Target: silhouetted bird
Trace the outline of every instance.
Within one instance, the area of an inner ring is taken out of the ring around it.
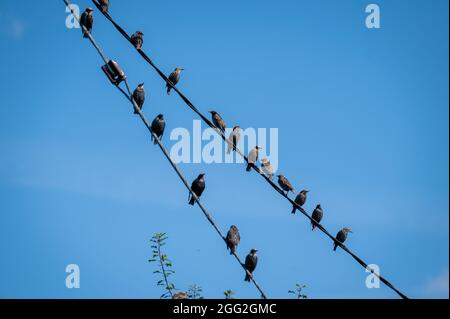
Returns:
[[[140,111],[141,110],[142,110],[144,102],[145,102],[145,96],[144,83],[142,83],[138,85],[138,87],[134,90],[133,94],[133,98],[137,105]],[[135,108],[134,113],[134,114],[138,114],[138,112]]]
[[[307,199],[307,193],[310,191],[306,190],[302,190],[296,197],[294,201],[295,203],[301,207],[304,205]],[[295,214],[297,207],[294,205],[293,204],[292,214]]]
[[[311,217],[312,217],[313,221],[311,221],[312,226],[312,230],[314,230],[316,226],[320,223],[323,217],[323,209],[322,209],[320,204],[318,204],[314,210]]]
[[[159,139],[161,140],[162,137],[164,132],[165,126],[166,125],[165,120],[163,116],[163,114],[159,114],[153,121],[151,127],[152,130],[158,138]],[[154,141],[154,144],[157,144],[157,142],[153,135],[152,136],[152,141]]]
[[[83,37],[86,38],[88,37],[88,33],[91,33],[93,28],[94,19],[93,14],[93,9],[88,7],[85,10],[82,14],[80,18],[80,23],[82,31]],[[85,29],[83,27],[84,25]],[[85,30],[86,28],[87,32]]]
[[[204,175],[206,175],[202,173],[192,182],[191,189],[198,198],[201,196],[205,188],[205,184]],[[194,205],[195,201],[195,199],[190,192],[190,199],[189,203],[190,205]]]
[[[295,194],[294,188],[293,187],[286,177],[282,175],[277,175],[278,177],[278,183],[283,190],[286,191],[286,196],[289,192],[290,191]]]
[[[336,236],[336,238],[340,243],[344,243],[346,241],[348,233],[352,233],[351,229],[346,227],[344,227],[344,228],[340,230]],[[336,242],[335,241],[333,250],[336,251],[337,247],[338,247],[338,243]]]
[[[101,7],[101,11],[105,13],[107,13],[109,9],[109,0],[99,0],[99,3]]]
[[[229,230],[227,234],[226,239],[227,249],[230,249],[230,254],[231,254],[235,253],[236,249],[240,242],[240,236],[238,228],[234,225],[232,225]]]
[[[131,35],[131,40],[133,44],[136,49],[141,49],[144,41],[143,40],[143,35],[144,35],[141,31],[137,31]]]
[[[258,162],[259,154],[259,150],[263,148],[259,147],[260,146],[254,146],[256,147],[250,151],[248,155],[248,162],[247,166],[246,171],[251,171],[252,165],[250,164],[256,164],[257,160]]]
[[[261,161],[261,169],[262,173],[268,176],[270,180],[272,180],[273,174],[273,168],[270,162],[267,158],[263,158]]]
[[[256,254],[257,252],[257,250],[253,249],[251,249],[250,253],[246,256],[245,263],[245,269],[252,274],[256,267],[257,266],[258,258]],[[248,273],[246,271],[245,279],[243,280],[250,282],[251,277],[250,277]]]
[[[241,130],[239,126],[235,126],[229,137],[229,139],[227,153],[228,155],[231,151],[232,150],[236,150],[236,147],[239,142],[241,135]]]
[[[169,76],[169,81],[174,85],[175,85],[179,82],[180,78],[181,71],[185,70],[182,68],[177,67]],[[167,90],[167,94],[169,95],[171,90],[171,87],[167,82],[166,86]]]
[[[215,111],[210,111],[208,112],[212,114],[212,121],[214,125],[215,126],[220,130],[223,132],[225,131],[226,127],[226,125],[224,121],[219,114]]]

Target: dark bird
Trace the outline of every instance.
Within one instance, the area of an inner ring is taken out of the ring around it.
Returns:
[[[320,204],[318,204],[314,210],[311,217],[312,217],[313,220],[311,222],[312,226],[312,230],[314,230],[317,225],[319,224],[323,217],[323,209],[322,209]]]
[[[211,112],[212,117],[212,121],[215,127],[224,132],[226,128],[226,124],[219,114],[215,111],[209,111],[210,114]]]
[[[144,35],[141,31],[137,31],[131,35],[131,41],[135,48],[139,50],[140,48],[141,50],[144,41],[143,40],[143,35]]]
[[[88,7],[85,10],[82,14],[80,18],[80,23],[82,31],[83,37],[86,38],[88,37],[88,33],[91,33],[92,31],[94,20],[93,13],[93,9]],[[87,32],[85,30],[86,28]],[[84,25],[84,29],[83,27]]]
[[[261,170],[263,174],[268,176],[270,180],[272,180],[273,172],[273,168],[270,162],[267,158],[263,158],[261,161]]]
[[[304,205],[307,199],[307,193],[310,191],[306,190],[302,190],[296,197],[294,201],[295,203],[301,207]],[[296,214],[295,213],[297,209],[297,208],[294,204],[293,207],[292,214]]]
[[[246,256],[245,263],[245,268],[251,275],[257,266],[258,258],[256,254],[257,252],[257,250],[253,249],[251,249],[250,253]],[[246,271],[245,281],[250,282],[251,277],[250,276]]]
[[[206,175],[202,173],[192,182],[191,189],[195,195],[199,198],[202,194],[205,188],[205,184],[204,175]],[[189,203],[190,205],[194,205],[195,201],[195,199],[190,192],[190,199]]]
[[[169,76],[168,80],[174,85],[175,85],[179,82],[180,78],[181,71],[185,70],[182,68],[177,67]],[[170,95],[171,87],[168,82],[166,85],[167,90],[167,94]]]
[[[252,165],[252,164],[254,165],[258,160],[259,156],[259,152],[262,148],[258,146],[255,146],[249,153],[247,159],[248,157],[248,162],[247,166],[246,171],[251,171]]]
[[[278,179],[278,183],[283,190],[286,191],[286,196],[289,192],[290,191],[295,194],[294,188],[293,187],[286,177],[282,175],[277,175]]]
[[[109,0],[99,0],[99,3],[101,7],[101,11],[104,13],[108,13],[109,7]]]
[[[133,98],[137,105],[140,111],[141,110],[142,110],[144,102],[145,102],[145,96],[144,83],[142,83],[138,85],[138,87],[134,90],[133,94]],[[138,114],[138,112],[135,108],[134,113],[134,114]]]
[[[231,149],[236,150],[236,147],[241,137],[241,130],[239,126],[235,126],[229,137],[228,141],[228,145],[227,154],[231,153]]]
[[[165,126],[166,125],[165,120],[163,116],[163,114],[159,114],[153,121],[151,127],[152,130],[158,138],[159,139],[161,140],[162,137],[164,132]],[[157,142],[153,135],[152,136],[152,141],[154,141],[154,144],[157,144]]]
[[[240,242],[240,236],[238,228],[234,225],[232,225],[229,230],[227,234],[226,239],[227,249],[230,249],[230,254],[231,254],[235,253],[236,249]]]
[[[351,229],[346,227],[345,227],[339,231],[336,236],[336,238],[340,243],[344,243],[346,241],[348,233],[352,233]],[[338,243],[335,241],[333,250],[336,251],[337,247],[338,247]]]

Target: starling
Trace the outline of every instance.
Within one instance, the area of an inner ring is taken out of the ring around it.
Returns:
[[[250,253],[246,256],[245,263],[245,268],[251,275],[255,269],[257,265],[258,258],[256,254],[257,252],[257,250],[253,249],[251,249]],[[250,282],[251,277],[250,277],[248,273],[246,271],[246,275],[244,280]]]
[[[313,220],[311,222],[312,226],[312,230],[314,230],[317,225],[319,224],[323,217],[323,209],[322,209],[320,204],[318,204],[314,210],[312,214],[312,218]]]
[[[230,135],[228,141],[229,139],[228,145],[227,154],[231,153],[231,149],[236,150],[236,147],[239,142],[241,135],[241,130],[239,126],[235,126],[233,129],[233,130]]]
[[[185,70],[182,68],[177,67],[169,76],[168,80],[174,85],[175,85],[179,82],[181,71]],[[167,94],[170,95],[171,87],[168,82],[166,85],[167,90]]]
[[[202,173],[192,182],[191,189],[194,194],[199,198],[202,194],[205,188],[205,184],[204,175],[206,175]],[[195,201],[195,199],[190,192],[190,199],[189,203],[190,205],[194,205]]]
[[[141,31],[137,31],[131,35],[131,41],[136,49],[140,50],[142,47],[144,41],[143,40],[143,35],[144,35]]]
[[[352,233],[351,229],[346,227],[345,227],[339,231],[336,236],[336,238],[340,243],[344,243],[346,241],[348,233]],[[335,241],[334,245],[334,249],[333,249],[335,252],[338,246],[338,243]]]
[[[294,201],[295,201],[295,203],[301,207],[302,206],[305,204],[307,197],[308,190],[302,190],[296,197]],[[293,207],[292,214],[296,214],[295,213],[297,209],[297,208],[294,204]]]
[[[261,161],[261,170],[263,173],[264,174],[268,176],[270,180],[272,180],[273,172],[273,168],[270,162],[267,158],[263,158]]]
[[[159,114],[153,121],[151,126],[152,132],[159,138],[157,139],[161,139],[163,135],[166,123],[165,122],[165,118],[164,120],[163,114]],[[152,139],[154,142],[154,144],[157,144],[157,140],[155,139],[153,135],[152,134]]]
[[[140,111],[141,110],[142,110],[145,99],[145,96],[144,83],[142,83],[138,85],[138,87],[134,90],[133,94],[133,98],[137,105]],[[134,113],[134,114],[138,114],[139,113],[135,108]]]
[[[85,9],[85,10],[82,14],[80,19],[80,23],[82,31],[83,37],[86,38],[88,37],[88,33],[91,33],[92,31],[94,20],[93,13],[93,9],[89,7]],[[87,31],[84,30],[86,29]],[[84,25],[84,29],[83,27]]]
[[[101,7],[101,11],[104,13],[108,13],[109,7],[109,0],[99,0],[99,3]]]
[[[253,164],[254,164],[258,161],[259,155],[259,150],[263,149],[262,148],[258,146],[254,146],[256,147],[250,151],[248,155],[248,162],[247,166],[246,171],[251,171],[252,165]]]
[[[227,249],[230,249],[230,254],[231,254],[235,253],[236,249],[239,244],[240,240],[240,236],[238,228],[234,225],[232,225],[229,230],[227,234],[226,239]]]
[[[215,111],[210,111],[208,112],[212,114],[212,119],[214,126],[223,132],[224,132],[226,128],[226,124],[219,114]]]
[[[286,191],[286,195],[288,195],[289,191],[290,191],[295,194],[294,189],[291,184],[287,179],[285,176],[281,175],[277,175],[278,179],[278,183],[283,190]]]

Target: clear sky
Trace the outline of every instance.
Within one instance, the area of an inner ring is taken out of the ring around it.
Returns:
[[[410,297],[448,297],[449,260],[448,37],[448,1],[377,1],[381,9],[381,30],[365,28],[367,1],[260,1],[181,1],[111,1],[110,14],[130,33],[141,29],[145,35],[144,49],[167,74],[177,65],[186,68],[178,87],[203,111],[217,109],[230,125],[279,129],[279,171],[287,176],[297,189],[310,189],[306,210],[311,211],[319,201],[326,212],[322,224],[335,234],[343,225],[353,228],[347,245],[366,261],[380,266],[382,274]],[[203,287],[205,297],[222,297],[224,290],[232,289],[239,298],[259,298],[254,286],[243,281],[244,274],[198,209],[187,205],[187,192],[145,130],[125,99],[110,85],[100,70],[101,60],[79,30],[65,28],[66,11],[62,1],[0,1],[0,67],[2,71],[0,97],[0,297],[82,297],[159,298],[161,291],[149,260],[151,253],[149,240],[155,232],[166,232],[170,238],[165,248],[177,271],[172,280],[183,290],[194,283]],[[254,274],[269,297],[289,297],[287,291],[298,283],[307,284],[305,293],[311,298],[398,298],[389,288],[366,289],[364,269],[341,250],[332,252],[332,244],[321,232],[312,232],[305,217],[290,215],[290,206],[254,173],[246,173],[243,164],[184,164],[180,166],[190,181],[201,171],[206,173],[207,188],[202,199],[224,232],[235,223],[242,233],[238,254],[243,258],[253,246],[259,249],[259,264]],[[96,10],[94,36],[107,55],[119,61],[133,86],[145,81],[148,97],[143,111],[149,119],[162,112],[167,120],[167,132],[178,127],[192,128],[193,115],[175,94],[167,97],[162,80]],[[81,289],[65,288],[66,264],[79,264],[81,272]],[[92,6],[90,0],[79,1],[80,7]],[[173,143],[166,135],[163,140],[169,148]]]

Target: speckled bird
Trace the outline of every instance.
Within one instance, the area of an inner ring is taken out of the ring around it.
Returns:
[[[301,207],[304,205],[307,199],[307,193],[310,191],[306,190],[302,190],[296,197],[294,201],[295,203]],[[295,214],[297,207],[294,205],[293,204],[292,214]]]
[[[229,249],[231,254],[235,253],[236,249],[240,242],[240,234],[238,228],[234,225],[232,225],[229,230],[227,234],[226,239],[227,249]]]
[[[227,154],[231,154],[231,150],[235,150],[237,145],[238,144],[241,137],[241,129],[239,126],[235,126],[232,131],[228,139],[229,141],[228,143]]]
[[[137,31],[131,35],[131,40],[135,48],[139,50],[140,48],[141,50],[144,41],[143,40],[143,32],[139,31]]]
[[[141,110],[142,110],[145,100],[145,96],[144,83],[142,83],[138,85],[138,87],[134,90],[133,94],[133,98],[137,105],[140,111]],[[135,108],[134,113],[134,114],[138,114],[138,112]]]
[[[348,233],[352,233],[352,231],[350,228],[346,227],[345,227],[339,231],[336,236],[336,238],[340,243],[344,243],[346,241]],[[338,243],[336,242],[335,241],[333,250],[336,251],[337,247],[338,247]]]
[[[270,162],[267,158],[263,158],[261,161],[261,172],[265,175],[271,180],[272,180],[273,174],[273,168]]]
[[[180,78],[181,71],[185,70],[184,69],[179,67],[177,67],[169,76],[168,78],[170,82],[174,85],[175,85],[179,82]],[[166,86],[167,90],[167,94],[170,95],[171,87],[167,82]]]
[[[219,114],[215,111],[209,111],[210,114],[211,112],[212,117],[212,121],[215,127],[216,127],[223,132],[224,132],[226,128],[226,124],[225,122]]]
[[[259,152],[262,148],[258,146],[255,146],[249,153],[247,159],[248,157],[248,163],[246,169],[246,171],[251,171],[252,165],[252,164],[255,165],[259,158]]]
[[[286,191],[286,195],[291,191],[294,195],[295,193],[294,189],[293,187],[289,181],[285,176],[281,175],[277,175],[278,179],[278,183],[282,190]]]
[[[109,7],[109,0],[99,0],[99,3],[101,7],[101,11],[104,13],[108,13]]]

